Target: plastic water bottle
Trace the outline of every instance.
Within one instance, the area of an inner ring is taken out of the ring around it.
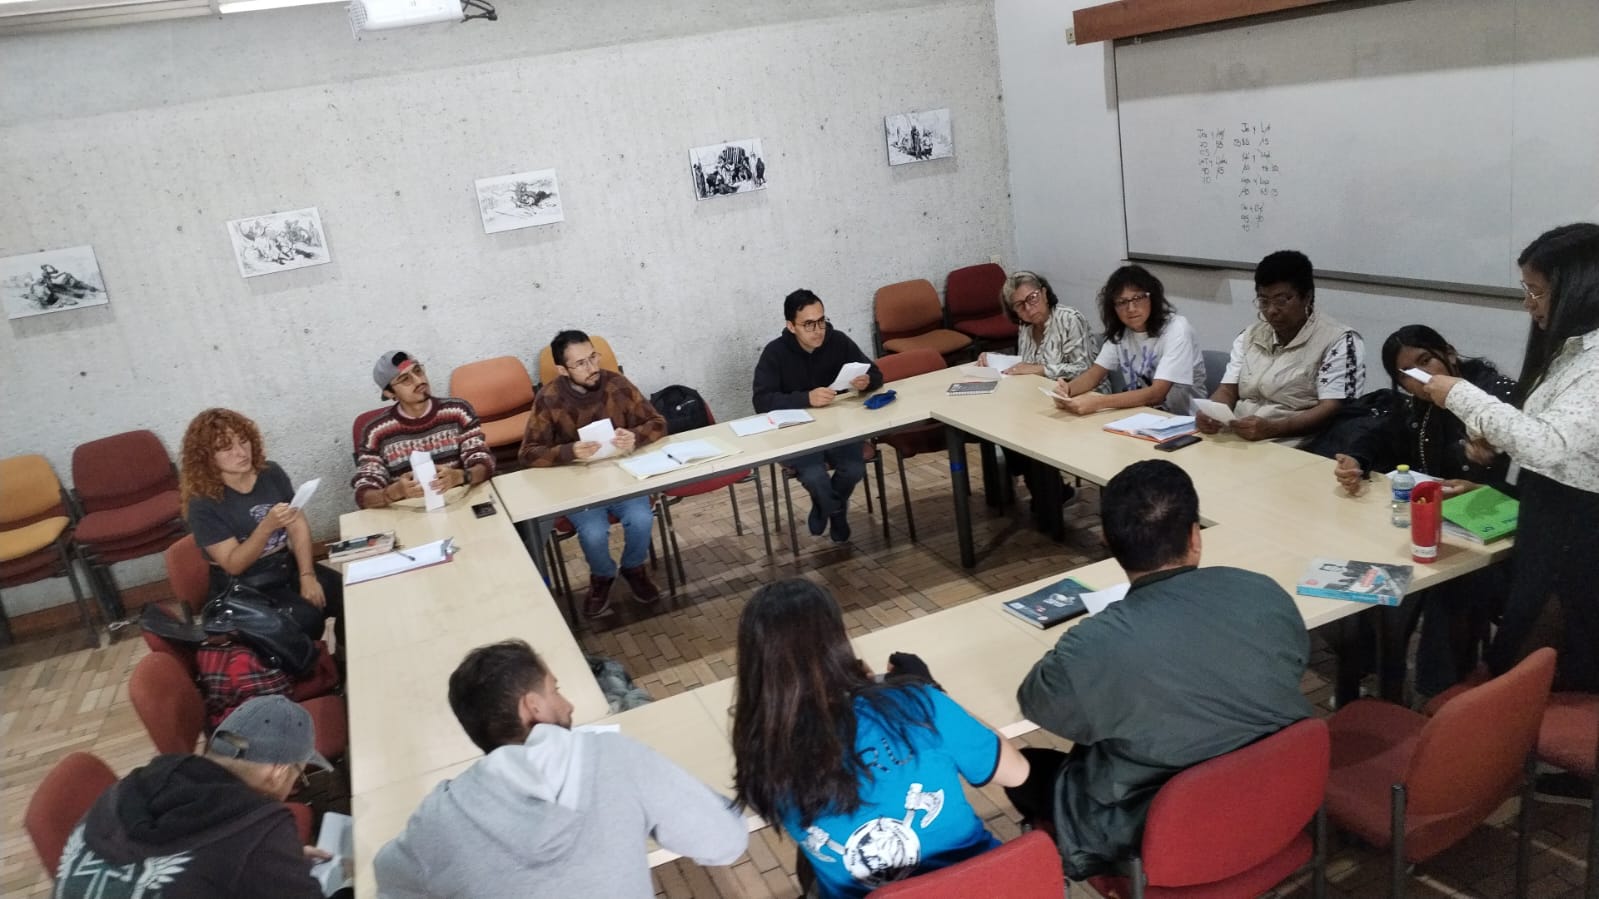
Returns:
[[[1416,481],[1408,465],[1399,465],[1391,482],[1392,495],[1391,508],[1391,520],[1394,527],[1409,529],[1411,518],[1410,505],[1411,493]]]

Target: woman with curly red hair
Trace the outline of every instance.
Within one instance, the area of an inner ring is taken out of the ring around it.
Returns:
[[[212,408],[201,413],[189,424],[182,443],[180,481],[184,514],[197,542],[211,562],[211,594],[222,592],[231,580],[253,587],[285,604],[301,629],[314,640],[322,636],[326,617],[338,617],[342,590],[338,577],[315,566],[311,533],[303,513],[289,505],[295,487],[281,467],[266,459],[260,431],[251,419],[228,409]]]

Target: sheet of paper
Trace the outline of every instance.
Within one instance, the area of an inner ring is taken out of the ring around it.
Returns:
[[[831,384],[830,389],[840,392],[851,389],[851,381],[868,373],[870,369],[870,363],[854,362],[844,363],[840,371]]]
[[[737,436],[745,437],[777,429],[779,426],[766,415],[757,415],[730,422],[730,427]]]
[[[989,352],[987,355],[987,363],[988,367],[995,369],[1001,373],[1014,366],[1021,363],[1022,359],[1020,355],[1012,355]]]
[[[339,890],[351,886],[354,860],[353,831],[353,820],[350,816],[335,812],[324,812],[316,847],[334,856],[327,861],[316,863],[311,870],[312,876],[318,881],[324,896],[330,896]]]
[[[1192,400],[1193,410],[1197,413],[1202,413],[1211,419],[1223,425],[1231,424],[1236,418],[1232,409],[1221,403],[1202,398],[1196,398]]]
[[[320,478],[313,478],[300,486],[296,491],[290,504],[293,509],[304,509],[315,493],[320,483]]]
[[[1105,429],[1134,433],[1142,428],[1158,429],[1164,426],[1168,418],[1152,413],[1138,413],[1103,425]]]
[[[355,561],[348,564],[345,570],[345,585],[351,585],[449,561],[454,552],[453,539],[447,538],[441,540]]]
[[[1431,374],[1418,368],[1404,368],[1403,373],[1411,377],[1424,384],[1428,383],[1432,378]]]
[[[1037,389],[1042,393],[1054,399],[1064,399],[1066,398],[1056,391],[1055,387],[1045,387],[1041,386]]]
[[[615,430],[611,420],[607,418],[590,423],[578,429],[578,441],[594,441],[600,445],[598,450],[585,461],[596,461],[616,455],[617,449],[612,441],[615,436]]]
[[[970,364],[962,367],[959,374],[964,378],[987,381],[996,381],[1002,379],[1001,369]]]
[[[411,452],[410,460],[413,475],[424,491],[424,506],[429,512],[442,508],[445,504],[443,493],[435,491],[430,486],[437,476],[437,470],[434,461],[429,453],[419,450]]]
[[[816,419],[805,409],[779,409],[768,413],[768,420],[779,427],[812,422]]]
[[[1089,615],[1095,615],[1113,603],[1119,601],[1124,598],[1130,586],[1127,582],[1101,590],[1082,594],[1082,598]]]
[[[637,478],[642,479],[661,474],[682,467],[682,463],[674,459],[661,449],[650,452],[638,454],[619,460],[618,465]]]
[[[721,457],[728,454],[726,450],[714,443],[704,440],[687,440],[674,443],[662,450],[673,459],[685,465],[693,462]]]

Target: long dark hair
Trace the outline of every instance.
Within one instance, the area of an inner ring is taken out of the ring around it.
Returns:
[[[1462,376],[1457,352],[1437,331],[1425,325],[1413,324],[1399,328],[1386,339],[1381,350],[1382,364],[1397,391],[1399,387],[1398,353],[1406,347],[1427,351],[1444,360],[1450,375],[1457,377]]]
[[[1114,343],[1120,342],[1127,329],[1116,313],[1115,303],[1123,289],[1131,285],[1149,294],[1150,310],[1146,325],[1146,333],[1152,338],[1158,338],[1168,319],[1175,313],[1165,295],[1163,285],[1158,278],[1140,265],[1133,264],[1120,267],[1113,272],[1099,293],[1100,314],[1107,340]]]
[[[1577,223],[1555,228],[1544,233],[1529,244],[1517,259],[1518,265],[1537,271],[1549,281],[1549,311],[1547,327],[1540,329],[1535,322],[1530,326],[1517,397],[1523,401],[1541,381],[1549,363],[1566,339],[1599,329],[1599,224]]]
[[[839,606],[827,590],[797,577],[762,587],[746,605],[739,624],[733,732],[736,800],[773,823],[792,810],[806,827],[824,814],[849,814],[859,807],[860,782],[874,776],[855,751],[857,728],[856,699],[864,700],[869,712],[899,744],[909,748],[909,727],[931,727],[932,706],[922,690],[899,684],[874,682],[850,645]]]

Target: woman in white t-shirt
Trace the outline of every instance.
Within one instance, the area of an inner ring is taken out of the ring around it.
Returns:
[[[1099,308],[1107,335],[1092,366],[1072,380],[1058,379],[1056,407],[1081,415],[1102,410],[1151,406],[1179,414],[1189,414],[1192,399],[1201,394],[1205,381],[1204,359],[1188,320],[1176,313],[1165,297],[1163,285],[1153,274],[1137,264],[1117,268],[1099,294]],[[1120,372],[1125,386],[1121,392],[1104,394],[1094,392],[1112,371]]]

